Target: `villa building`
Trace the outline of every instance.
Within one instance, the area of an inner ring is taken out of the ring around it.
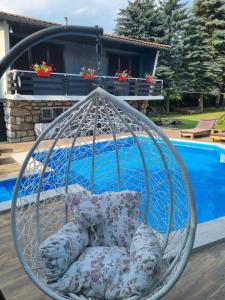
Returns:
[[[111,93],[120,97],[141,111],[145,112],[149,101],[154,100],[163,100],[162,90],[163,80],[157,80],[152,84],[146,83],[144,79],[145,73],[155,74],[160,49],[169,51],[170,46],[123,37],[110,34],[102,33],[101,38],[102,49],[101,54],[101,67],[100,74],[96,73],[95,79],[91,81],[83,80],[80,74],[81,67],[86,66],[99,70],[97,62],[96,47],[96,36],[72,37],[68,36],[50,40],[34,46],[24,53],[10,68],[0,81],[0,140],[11,142],[31,141],[35,139],[35,124],[50,122],[75,102],[80,100],[97,86],[100,75],[103,87]],[[0,59],[6,55],[11,48],[24,38],[37,31],[52,26],[61,25],[55,23],[43,21],[4,12],[0,12]],[[49,78],[38,78],[30,66],[43,61],[53,64],[55,69]],[[128,69],[133,77],[124,82],[119,82],[115,76],[116,71]]]

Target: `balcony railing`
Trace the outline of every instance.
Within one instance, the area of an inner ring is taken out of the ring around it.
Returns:
[[[34,71],[12,70],[8,74],[8,91],[10,94],[31,95],[55,95],[78,96],[85,96],[95,89],[98,84],[99,76],[95,76],[93,81],[84,80],[81,75],[64,73],[52,73],[50,77],[44,78],[37,77]],[[123,82],[118,81],[116,77],[105,76],[101,76],[101,84],[109,93],[119,96],[158,96],[162,95],[163,81],[161,80],[157,80],[152,84],[147,84],[143,78],[132,78]]]

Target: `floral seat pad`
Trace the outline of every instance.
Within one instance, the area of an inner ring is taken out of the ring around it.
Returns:
[[[80,256],[68,269],[62,277],[49,286],[61,292],[66,293],[71,292],[77,294],[82,294],[88,297],[100,299],[114,300],[118,299],[122,300],[134,296],[140,296],[148,291],[152,284],[154,275],[157,273],[157,267],[161,258],[161,249],[158,241],[152,230],[147,226],[142,224],[136,232],[131,247],[130,252],[124,247],[113,246],[111,247],[103,247],[99,246],[86,248]]]

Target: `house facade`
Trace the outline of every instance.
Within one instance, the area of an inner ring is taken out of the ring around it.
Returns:
[[[124,37],[103,33],[100,38],[101,42],[101,66],[97,58],[96,36],[67,36],[42,42],[24,52],[21,57],[16,60],[0,81],[0,140],[11,142],[31,141],[35,139],[35,125],[41,123],[50,122],[65,110],[83,98],[95,88],[100,80],[101,84],[105,89],[126,101],[144,113],[150,100],[163,100],[162,89],[163,84],[162,80],[156,80],[151,86],[143,80],[146,72],[154,75],[158,61],[159,51],[168,51],[170,46],[131,39]],[[39,30],[60,24],[52,23],[11,14],[0,12],[0,59],[6,55],[11,48],[24,38]],[[38,78],[30,65],[42,62],[42,60],[54,65],[54,70],[51,76],[47,78]],[[89,81],[83,80],[80,74],[82,66],[87,66],[96,70],[95,80]],[[115,76],[116,71],[128,69],[132,77],[124,82],[119,82]]]

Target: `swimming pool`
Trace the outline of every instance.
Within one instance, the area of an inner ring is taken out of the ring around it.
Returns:
[[[195,198],[195,202],[197,213],[197,223],[201,223],[221,217],[225,216],[225,150],[215,145],[191,142],[175,141],[174,139],[173,144],[184,162],[190,178]],[[109,174],[102,177],[100,175],[96,184],[95,191],[100,192],[104,192],[112,180],[111,176],[113,165],[109,163],[111,162],[112,151],[104,151],[104,144],[103,142],[96,144],[100,153],[104,152],[104,159],[109,162],[105,167],[105,174]],[[75,151],[79,151],[80,161],[72,162],[71,169],[73,173],[75,169],[79,168],[79,178],[77,177],[78,182],[84,186],[89,187],[86,174],[88,171],[90,161],[86,160],[85,166],[82,160],[82,156],[87,154],[90,149],[90,145],[84,145]],[[16,180],[15,178],[12,179],[0,181],[0,202],[8,201],[12,198],[13,190]],[[129,170],[129,164],[136,164],[135,166],[138,172],[140,162],[138,159],[132,160],[127,160],[126,151],[123,151],[123,155],[120,159],[126,161],[126,170]],[[135,151],[137,151],[130,142],[131,138],[127,138],[125,141],[125,138],[119,147],[126,147],[135,157]],[[49,166],[54,169],[58,166],[54,166],[54,155],[53,158],[50,162]],[[96,155],[96,165],[98,165],[98,160],[102,159],[102,155]],[[130,188],[135,183],[130,180]],[[37,160],[41,161],[44,159],[39,156]],[[125,178],[128,174],[120,174]],[[98,176],[98,169],[95,175]],[[44,189],[48,189],[47,185]],[[27,192],[29,195],[29,190]]]

